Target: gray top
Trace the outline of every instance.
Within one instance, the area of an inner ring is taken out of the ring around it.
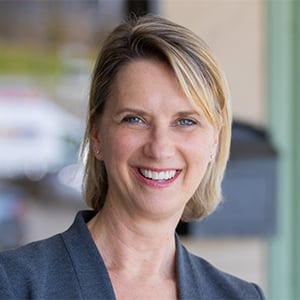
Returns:
[[[102,258],[90,234],[86,224],[95,214],[91,211],[81,211],[77,215],[74,222],[68,230],[45,240],[35,242],[21,248],[0,253],[0,299],[116,299],[109,275]],[[190,300],[195,299],[264,299],[261,289],[254,284],[242,280],[218,270],[203,259],[188,252],[176,235],[176,260],[178,295],[180,299]]]

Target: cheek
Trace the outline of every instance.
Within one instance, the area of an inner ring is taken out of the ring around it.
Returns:
[[[139,145],[139,139],[133,135],[124,133],[124,131],[120,131],[110,132],[108,130],[107,135],[105,140],[104,151],[104,161],[106,161],[111,160],[113,164],[114,163],[120,162],[129,159],[132,154],[138,149]]]
[[[191,139],[185,141],[184,146],[188,156],[196,162],[205,164],[209,161],[213,148],[213,139],[211,135],[207,135],[203,134],[202,135],[198,135],[194,137]]]
[[[185,143],[185,156],[190,171],[189,173],[190,177],[189,177],[192,182],[194,182],[195,186],[198,186],[202,180],[202,179],[206,172],[208,166],[211,161],[211,155],[214,154],[212,150],[213,149],[212,145],[214,140],[210,135],[200,135],[195,138]]]
[[[189,156],[190,158],[190,164],[191,162],[193,168],[195,171],[196,172],[202,175],[204,174],[209,163],[211,159],[210,151],[209,151],[207,146],[201,145],[198,146],[200,147],[192,149],[192,151]]]

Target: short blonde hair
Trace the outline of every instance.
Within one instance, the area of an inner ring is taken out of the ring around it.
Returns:
[[[213,126],[220,128],[218,149],[214,160],[210,163],[198,188],[186,205],[181,219],[186,222],[203,218],[212,213],[222,199],[221,184],[229,155],[231,135],[231,115],[228,92],[226,81],[221,70],[207,45],[196,35],[186,28],[170,21],[157,16],[147,15],[139,18],[131,18],[117,27],[107,38],[100,52],[95,65],[91,86],[87,124],[83,145],[82,155],[86,161],[83,188],[84,197],[87,204],[96,211],[100,211],[104,204],[109,184],[105,167],[103,162],[97,160],[94,156],[92,146],[90,142],[91,131],[96,120],[100,118],[114,80],[121,67],[130,62],[139,59],[156,59],[167,64],[173,71],[179,82],[182,89],[189,100],[195,107],[203,110],[206,116]]]

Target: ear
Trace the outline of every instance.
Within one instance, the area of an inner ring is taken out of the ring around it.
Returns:
[[[221,127],[219,127],[214,129],[214,135],[212,144],[211,149],[210,157],[210,161],[213,161],[215,158],[216,157],[219,143],[219,139],[221,130]]]
[[[91,130],[90,136],[90,140],[92,148],[93,153],[96,159],[99,160],[103,160],[102,151],[101,153],[102,146],[100,136],[100,131],[98,125],[99,124],[94,123]]]

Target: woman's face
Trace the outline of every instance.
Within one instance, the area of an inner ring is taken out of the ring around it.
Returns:
[[[215,154],[217,145],[219,132],[208,122],[203,113],[195,110],[181,90],[178,82],[169,67],[154,60],[144,59],[126,64],[118,73],[112,86],[112,91],[107,100],[103,115],[94,128],[92,134],[92,142],[96,158],[104,161],[107,172],[109,185],[106,202],[111,204],[116,209],[132,217],[142,217],[154,219],[175,217],[179,219],[186,204],[200,184],[211,158]],[[100,154],[96,153],[97,148],[101,150]]]

